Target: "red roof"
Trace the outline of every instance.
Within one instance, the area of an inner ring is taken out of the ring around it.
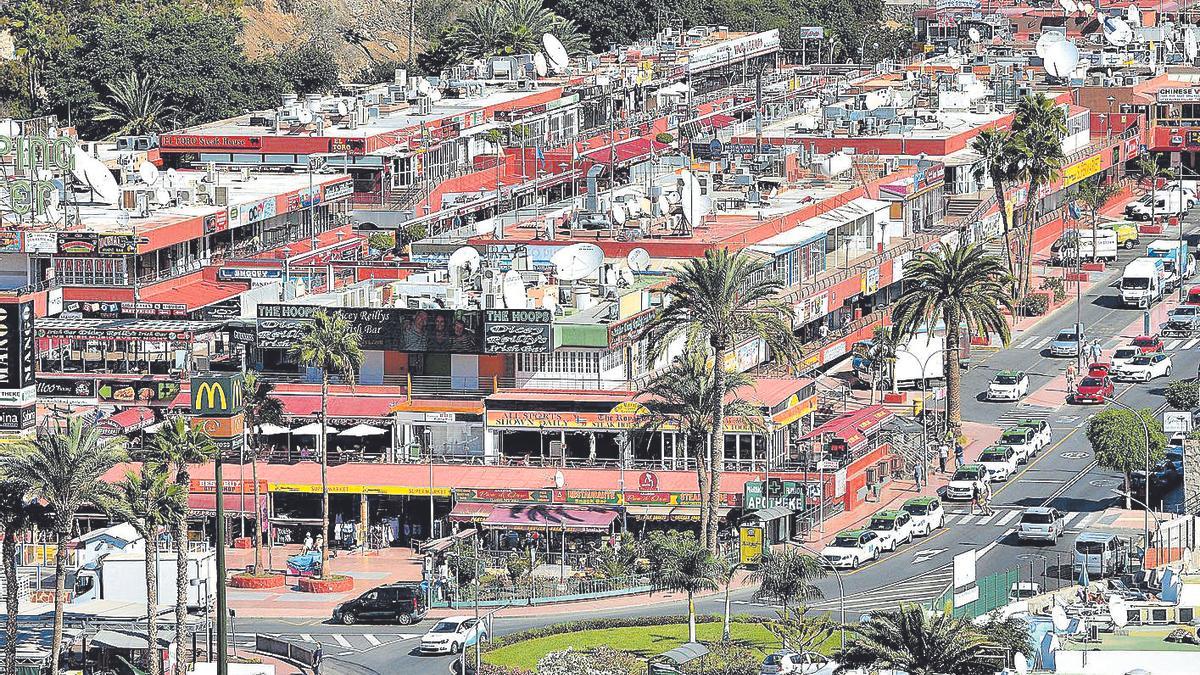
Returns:
[[[147,302],[185,304],[190,311],[231,298],[248,289],[248,284],[243,282],[223,282],[203,278],[200,272],[186,277],[154,285],[141,290],[139,294],[141,300]]]
[[[143,429],[153,424],[155,420],[155,413],[148,407],[132,407],[120,411],[111,416],[100,421],[99,425],[104,428],[120,432],[130,432]]]
[[[389,417],[393,409],[405,401],[404,396],[378,396],[362,395],[358,396],[340,395],[331,395],[328,402],[328,416],[333,417]],[[297,417],[307,417],[316,415],[320,411],[321,399],[320,394],[308,395],[276,395],[274,397],[279,399],[283,405],[285,415]],[[190,407],[190,392],[181,392],[172,403],[172,407]]]
[[[244,504],[244,512],[251,515],[255,512],[254,505],[254,495],[224,494],[222,500],[225,513],[230,514],[242,513]],[[210,514],[215,514],[216,508],[216,495],[209,493],[189,493],[188,498],[188,504],[189,510],[195,513]],[[265,513],[267,496],[263,494],[259,496],[260,511]]]
[[[817,438],[827,435],[846,441],[849,445],[853,445],[863,439],[863,433],[878,426],[882,422],[895,414],[883,405],[871,405],[858,410],[848,412],[816,428],[803,437],[806,440]]]

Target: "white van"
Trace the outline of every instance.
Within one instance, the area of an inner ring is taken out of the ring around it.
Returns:
[[[1116,260],[1118,248],[1117,232],[1112,229],[1080,230],[1077,235],[1073,230],[1064,234],[1057,243],[1057,250],[1053,249],[1055,261],[1061,263],[1069,263],[1077,258],[1083,260],[1091,260],[1095,259],[1109,261]]]
[[[1165,290],[1165,273],[1162,259],[1145,257],[1141,257],[1132,261],[1125,267],[1120,284],[1122,302],[1129,307],[1148,308],[1163,297]]]
[[[1185,213],[1195,204],[1195,198],[1185,191],[1171,190],[1167,191],[1160,191],[1143,199],[1129,204],[1126,208],[1126,213],[1132,220],[1150,220],[1152,216],[1171,216]]]

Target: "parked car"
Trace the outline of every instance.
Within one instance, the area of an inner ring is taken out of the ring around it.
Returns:
[[[1076,356],[1080,353],[1082,338],[1074,329],[1066,329],[1061,331],[1050,344],[1049,349],[1051,356],[1062,357],[1069,357]]]
[[[1035,454],[1040,447],[1040,441],[1038,433],[1033,428],[1022,426],[1016,426],[1005,430],[997,441],[997,445],[1009,446],[1013,450],[1018,462],[1023,462]]]
[[[1134,347],[1125,346],[1116,349],[1111,359],[1111,367],[1115,368],[1127,363],[1140,354],[1140,350]]]
[[[1105,377],[1110,375],[1113,367],[1112,363],[1102,362],[1096,362],[1088,365],[1086,375],[1092,377]]]
[[[1114,379],[1147,382],[1158,377],[1170,377],[1172,370],[1172,361],[1169,355],[1160,352],[1136,357],[1115,371]]]
[[[1041,594],[1041,590],[1040,585],[1034,582],[1014,582],[1010,587],[1008,601],[1011,603],[1029,599]]]
[[[872,516],[867,526],[879,536],[882,549],[893,552],[899,545],[911,543],[913,536],[913,522],[911,516],[903,510],[881,510]]]
[[[1103,403],[1113,396],[1115,388],[1111,378],[1107,377],[1100,378],[1092,377],[1085,377],[1077,387],[1073,398],[1075,403]]]
[[[1132,339],[1129,346],[1136,348],[1142,355],[1163,352],[1164,348],[1162,341],[1158,335],[1152,336],[1139,336]]]
[[[467,647],[474,645],[481,639],[486,639],[487,634],[486,630],[477,618],[466,616],[449,616],[437,622],[421,639],[419,649],[422,654],[457,654]]]
[[[956,470],[947,486],[945,494],[945,499],[960,501],[968,501],[973,498],[975,488],[982,490],[988,480],[988,472],[986,467],[981,464],[974,463],[963,465]]]
[[[1019,422],[1017,426],[1031,429],[1035,432],[1036,448],[1032,454],[1035,454],[1043,448],[1051,443],[1052,439],[1052,429],[1049,424],[1044,420],[1030,419]],[[1092,364],[1096,366],[1101,364]]]
[[[1018,456],[1011,446],[998,445],[985,448],[981,453],[978,461],[987,469],[989,481],[996,482],[1006,481],[1017,472],[1018,464]]]
[[[834,567],[840,568],[857,569],[862,562],[878,559],[882,547],[880,538],[876,532],[867,529],[841,531],[834,538],[820,553]]]
[[[933,530],[941,528],[945,521],[945,513],[940,500],[935,497],[917,497],[905,501],[901,509],[911,516],[913,523],[913,531],[915,536],[928,536]]]
[[[1018,541],[1047,541],[1051,543],[1055,542],[1065,532],[1065,525],[1064,514],[1056,509],[1047,507],[1030,507],[1023,511],[1017,531]]]
[[[760,667],[759,675],[832,675],[836,670],[838,664],[815,652],[807,652],[799,653],[787,650],[766,655]]]
[[[989,400],[998,401],[1004,400],[1015,401],[1019,400],[1027,394],[1029,385],[1029,379],[1023,371],[1002,371],[993,378],[988,387],[987,396]]]
[[[1200,305],[1200,286],[1193,286],[1188,289],[1185,302],[1185,305],[1193,306]]]
[[[337,605],[333,611],[332,618],[334,622],[349,625],[361,622],[392,622],[402,625],[408,625],[418,622],[424,618],[427,612],[425,596],[418,584],[389,584],[377,587],[366,592],[356,598]]]

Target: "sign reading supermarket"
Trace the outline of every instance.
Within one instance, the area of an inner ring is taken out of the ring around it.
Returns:
[[[1094,155],[1086,159],[1064,168],[1062,172],[1063,178],[1063,186],[1066,187],[1072,185],[1100,172],[1103,168],[1102,156],[1098,155]]]

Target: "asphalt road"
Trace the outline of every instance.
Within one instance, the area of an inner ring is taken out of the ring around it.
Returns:
[[[1001,425],[1026,418],[1046,419],[1054,429],[1053,441],[1008,482],[994,487],[994,516],[970,516],[966,505],[950,503],[947,527],[855,571],[842,573],[846,616],[850,621],[873,611],[892,609],[901,601],[926,601],[941,595],[950,584],[953,556],[976,549],[978,577],[1018,567],[1022,579],[1050,585],[1071,583],[1071,541],[1106,508],[1117,503],[1122,477],[1095,465],[1083,430],[1088,418],[1104,406],[1076,405],[1057,400],[1051,408],[1023,403],[990,403],[978,397],[997,370],[1024,369],[1030,376],[1030,392],[1040,389],[1063,372],[1070,359],[1051,358],[1044,347],[1060,329],[1072,326],[1077,319],[1076,305],[1070,302],[1026,332],[1015,335],[1009,348],[975,358],[963,378],[964,419]],[[288,621],[239,619],[238,643],[244,645],[253,631],[324,643],[326,655],[384,672],[402,672],[420,675],[447,672],[451,658],[417,656],[415,648],[430,621],[411,627],[329,625],[322,619]],[[1140,332],[1141,310],[1121,308],[1115,284],[1125,263],[1144,252],[1147,242],[1161,237],[1145,237],[1136,250],[1124,251],[1078,308],[1088,336],[1097,336],[1108,349]],[[1022,508],[1038,505],[1053,506],[1068,514],[1067,535],[1054,545],[1019,544],[1013,533]],[[1160,392],[1167,379],[1141,384],[1119,384],[1117,397],[1126,405],[1156,409],[1164,402]],[[1166,340],[1177,376],[1190,377],[1200,363],[1200,340]],[[680,614],[687,611],[682,600],[587,614],[589,618],[647,615]],[[496,636],[571,618],[561,616],[497,618],[493,625]],[[776,608],[753,600],[751,588],[731,593],[734,613],[775,614]],[[839,616],[842,604],[835,578],[820,582],[827,600],[812,607]],[[697,609],[703,613],[724,611],[722,596],[698,600]],[[1194,231],[1200,219],[1192,215],[1187,226]]]

